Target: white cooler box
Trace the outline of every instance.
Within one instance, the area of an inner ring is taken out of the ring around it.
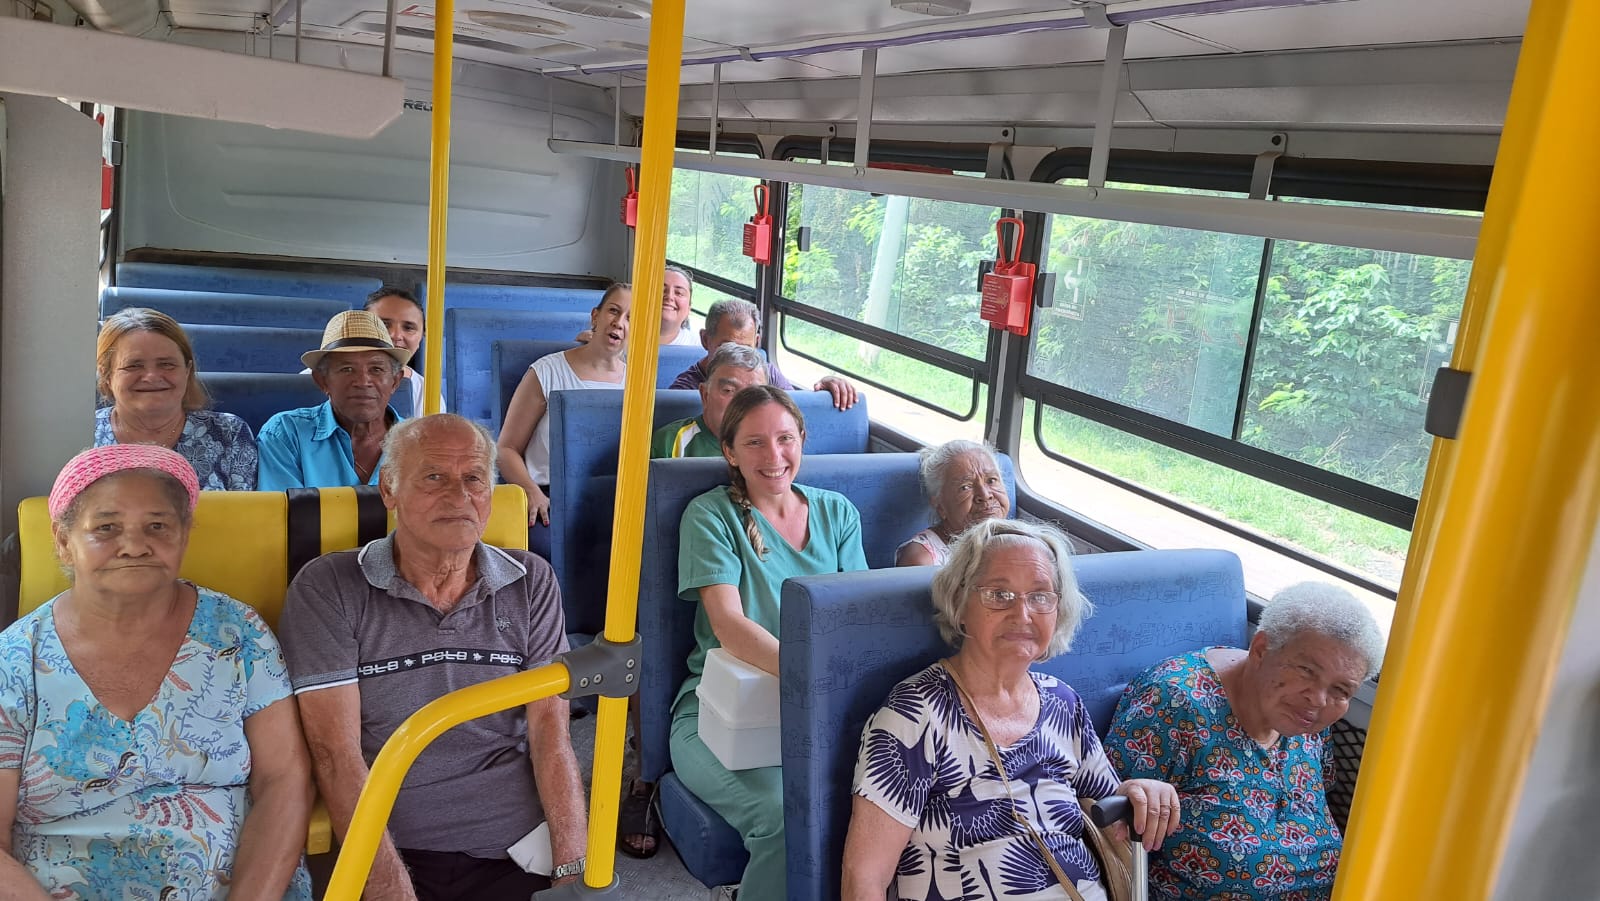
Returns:
[[[734,657],[723,648],[708,650],[701,682],[696,691],[699,702],[699,737],[728,770],[739,770],[781,765],[780,700],[777,678]]]

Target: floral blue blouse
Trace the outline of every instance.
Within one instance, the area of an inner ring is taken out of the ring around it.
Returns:
[[[11,852],[53,898],[131,901],[205,901],[227,897],[239,834],[249,807],[250,749],[244,733],[245,719],[292,693],[278,643],[254,609],[202,587],[186,638],[152,703],[126,722],[101,706],[74,668],[56,632],[53,599],[0,633],[0,769],[22,770]],[[290,883],[285,901],[310,901],[310,881],[302,863]]]
[[[1324,783],[1325,733],[1281,738],[1272,748],[1264,748],[1248,736],[1238,724],[1220,680],[1202,650],[1172,658],[1152,668],[1131,683],[1122,696],[1104,745],[1112,762],[1125,777],[1165,780],[1177,787],[1182,805],[1181,827],[1150,859],[1151,898],[1215,901],[1326,901],[1331,895],[1343,839],[1327,805]]]
[[[202,490],[257,490],[258,451],[255,438],[248,424],[233,414],[199,409],[188,414],[182,433],[174,449],[194,467]],[[111,406],[96,410],[94,446],[99,447],[118,443],[110,420]]]

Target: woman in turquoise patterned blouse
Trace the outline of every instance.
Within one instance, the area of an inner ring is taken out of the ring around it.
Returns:
[[[1347,591],[1329,584],[1303,583],[1284,590],[1269,603],[1248,649],[1214,647],[1172,658],[1147,671],[1124,691],[1104,747],[1119,773],[1167,781],[1177,786],[1185,813],[1183,826],[1150,861],[1151,898],[1221,901],[1323,901],[1331,896],[1342,840],[1327,803],[1325,789],[1329,742],[1325,731],[1345,714],[1355,690],[1378,670],[1385,645],[1369,610]]]
[[[58,478],[49,503],[58,555],[74,581],[71,588],[0,632],[0,870],[0,895],[32,901],[83,899],[310,901],[310,884],[300,858],[312,801],[308,759],[280,648],[261,618],[247,605],[178,579],[199,487],[190,465],[174,451],[150,445],[114,445],[85,451],[70,462]]]

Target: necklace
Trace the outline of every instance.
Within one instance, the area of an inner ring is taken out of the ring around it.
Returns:
[[[135,443],[161,445],[170,448],[175,446],[187,421],[187,414],[180,413],[177,419],[154,430],[139,430],[125,425],[114,407],[110,416],[114,435],[118,443]]]

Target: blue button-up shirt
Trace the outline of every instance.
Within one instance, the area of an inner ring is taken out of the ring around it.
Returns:
[[[382,459],[365,484],[356,472],[350,434],[335,420],[330,401],[318,405],[276,413],[263,425],[257,437],[259,456],[258,491],[278,491],[293,488],[377,485]],[[392,406],[385,412],[391,425],[401,419]]]

